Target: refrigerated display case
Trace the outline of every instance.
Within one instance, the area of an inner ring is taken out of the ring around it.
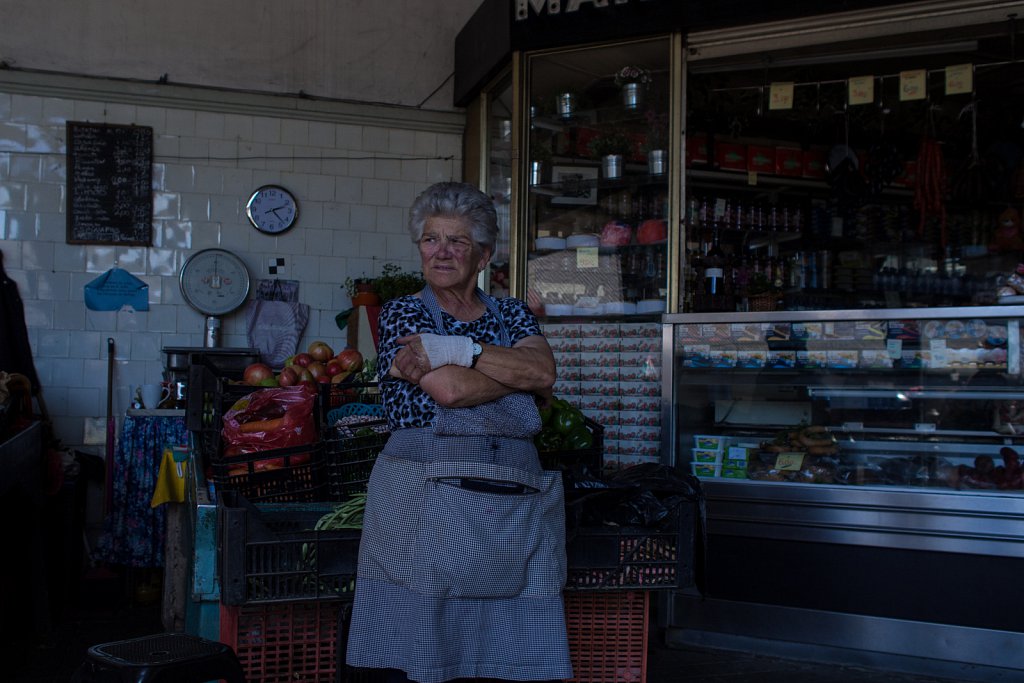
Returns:
[[[664,318],[663,391],[672,436],[664,435],[663,450],[702,478],[708,501],[708,586],[706,595],[678,593],[672,601],[669,641],[729,646],[742,639],[796,641],[823,657],[848,658],[854,649],[865,659],[930,657],[988,670],[1020,668],[1011,647],[1019,647],[1024,621],[1019,609],[998,596],[1017,585],[1024,566],[1024,492],[1019,455],[1024,449],[1021,406],[1024,395],[1020,350],[1024,306],[939,308],[680,314]],[[954,644],[936,656],[936,638]]]
[[[671,395],[677,436],[670,446],[679,462],[700,477],[800,484],[923,488],[953,492],[1021,492],[1024,482],[1017,453],[1024,445],[1024,396],[1020,359],[1021,307],[966,307],[952,308],[753,313],[728,316],[705,314],[667,316],[672,353],[664,392]]]

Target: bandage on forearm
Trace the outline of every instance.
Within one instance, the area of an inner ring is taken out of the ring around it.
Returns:
[[[432,369],[448,365],[455,365],[463,367],[470,367],[472,360],[472,340],[466,336],[448,336],[429,333],[421,333],[419,337]]]

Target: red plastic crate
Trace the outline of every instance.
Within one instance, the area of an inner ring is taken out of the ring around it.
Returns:
[[[336,601],[307,601],[237,606],[221,606],[220,640],[234,648],[249,683],[293,683],[298,680],[307,683],[334,683],[344,648],[341,638],[345,631],[342,624],[351,603]],[[379,672],[371,670],[348,669],[344,680],[348,683],[373,683],[380,680]]]
[[[221,605],[220,640],[233,648],[250,683],[333,682],[345,648],[338,635],[344,633],[343,620],[351,603],[339,601],[307,601],[236,606]],[[574,677],[568,681],[579,683],[646,683],[649,609],[649,594],[644,591],[565,593],[565,615]],[[380,680],[380,672],[373,670],[347,669],[345,680],[351,683],[375,683]]]
[[[647,671],[648,620],[649,616],[649,593],[645,591],[624,591],[620,592],[565,592],[565,613],[574,678],[568,680],[580,683],[645,683]]]

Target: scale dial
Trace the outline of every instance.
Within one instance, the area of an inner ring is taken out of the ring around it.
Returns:
[[[250,277],[245,265],[237,255],[222,249],[212,248],[194,253],[182,266],[179,281],[182,294],[186,302],[199,312],[209,316],[220,316],[235,310],[243,304],[248,296],[250,288]]]

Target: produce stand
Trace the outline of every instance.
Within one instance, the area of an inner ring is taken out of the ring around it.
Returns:
[[[288,453],[269,451],[231,458],[221,457],[219,440],[213,432],[217,421],[239,394],[259,390],[207,376],[199,385],[205,408],[193,434],[198,458],[214,476],[196,493],[213,505],[214,533],[211,547],[209,507],[196,515],[196,557],[213,576],[193,576],[195,598],[201,585],[209,587],[203,603],[216,601],[216,629],[212,637],[233,646],[250,681],[336,680],[344,654],[360,536],[360,528],[317,528],[325,516],[354,501],[361,501],[374,462],[388,437],[375,385],[325,385],[315,406],[320,440],[304,449],[320,453],[324,466],[311,471],[313,486],[294,487],[294,480],[263,478],[259,488],[236,472],[241,462],[249,476],[258,475],[253,464],[271,456],[288,458]],[[600,523],[597,508],[605,504],[617,507],[627,496],[624,488],[574,494],[568,490],[570,527],[567,536],[568,580],[564,596],[571,654],[577,682],[645,681],[649,591],[693,586],[694,576],[694,535],[701,508],[698,500],[667,499],[668,514],[661,524],[650,526]],[[600,485],[601,425],[587,419],[592,439],[590,449],[543,452],[545,467],[561,469],[567,485]],[[346,670],[346,680],[375,681],[378,672]],[[222,476],[229,464],[237,476]],[[212,621],[206,604],[207,633]]]

